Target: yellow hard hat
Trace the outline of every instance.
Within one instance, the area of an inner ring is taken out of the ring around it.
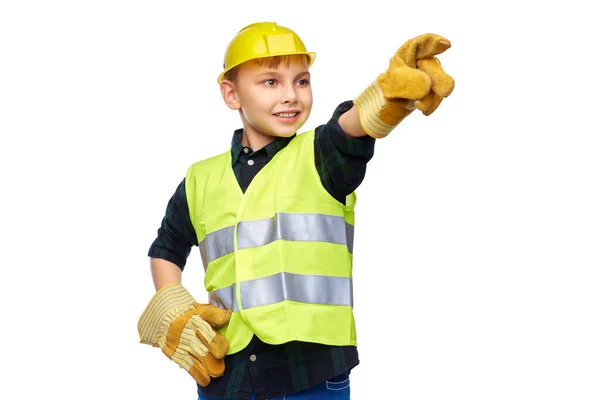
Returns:
[[[309,56],[309,67],[313,62],[317,54],[307,51],[304,44],[298,35],[288,28],[278,25],[273,22],[261,22],[251,24],[241,29],[229,44],[226,50],[223,65],[224,71],[218,76],[218,84],[222,81],[226,73],[233,68],[247,61],[260,58],[276,56],[303,54]]]

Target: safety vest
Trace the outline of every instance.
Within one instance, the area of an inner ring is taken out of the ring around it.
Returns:
[[[191,220],[196,232],[205,272],[205,285],[211,303],[233,311],[229,324],[219,331],[229,340],[229,355],[244,349],[255,333],[262,341],[271,344],[279,344],[291,341],[311,342],[332,345],[356,345],[355,323],[353,313],[352,264],[355,194],[348,195],[345,205],[333,198],[322,185],[314,161],[314,129],[294,137],[255,177],[244,194],[241,190],[232,168],[230,151],[193,164],[186,174],[186,192]]]

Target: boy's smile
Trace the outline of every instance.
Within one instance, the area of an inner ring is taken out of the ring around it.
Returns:
[[[235,82],[224,83],[231,86],[230,90],[224,90],[224,98],[229,107],[240,111],[244,129],[243,142],[256,150],[271,142],[276,137],[289,137],[294,135],[308,119],[312,106],[312,92],[310,84],[310,75],[305,57],[291,59],[272,68],[266,63],[262,64],[256,61],[250,61],[240,66]]]
[[[286,123],[294,123],[298,120],[300,113],[299,111],[291,110],[290,111],[286,111],[279,113],[274,114],[281,122]]]

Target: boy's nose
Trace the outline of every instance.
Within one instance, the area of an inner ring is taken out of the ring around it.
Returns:
[[[296,101],[297,100],[297,96],[296,89],[294,85],[287,85],[283,87],[282,99],[282,103],[292,103]]]

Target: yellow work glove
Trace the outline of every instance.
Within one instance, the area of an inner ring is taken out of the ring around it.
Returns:
[[[227,324],[231,315],[231,311],[222,309],[212,305],[197,303],[187,290],[179,282],[165,286],[156,292],[138,321],[138,332],[142,343],[161,348],[164,354],[183,368],[202,386],[208,386],[212,377],[222,376],[225,368],[224,360],[228,347],[228,340],[215,330]]]
[[[435,56],[442,53],[451,46],[449,41],[443,37],[435,34],[427,33],[409,40],[400,47],[391,59],[387,70],[378,76],[353,102],[359,111],[360,121],[363,130],[372,137],[381,138],[386,136],[407,116],[417,107],[425,115],[430,115],[439,105],[443,98],[450,95],[454,87],[454,80],[443,70],[439,61]]]

